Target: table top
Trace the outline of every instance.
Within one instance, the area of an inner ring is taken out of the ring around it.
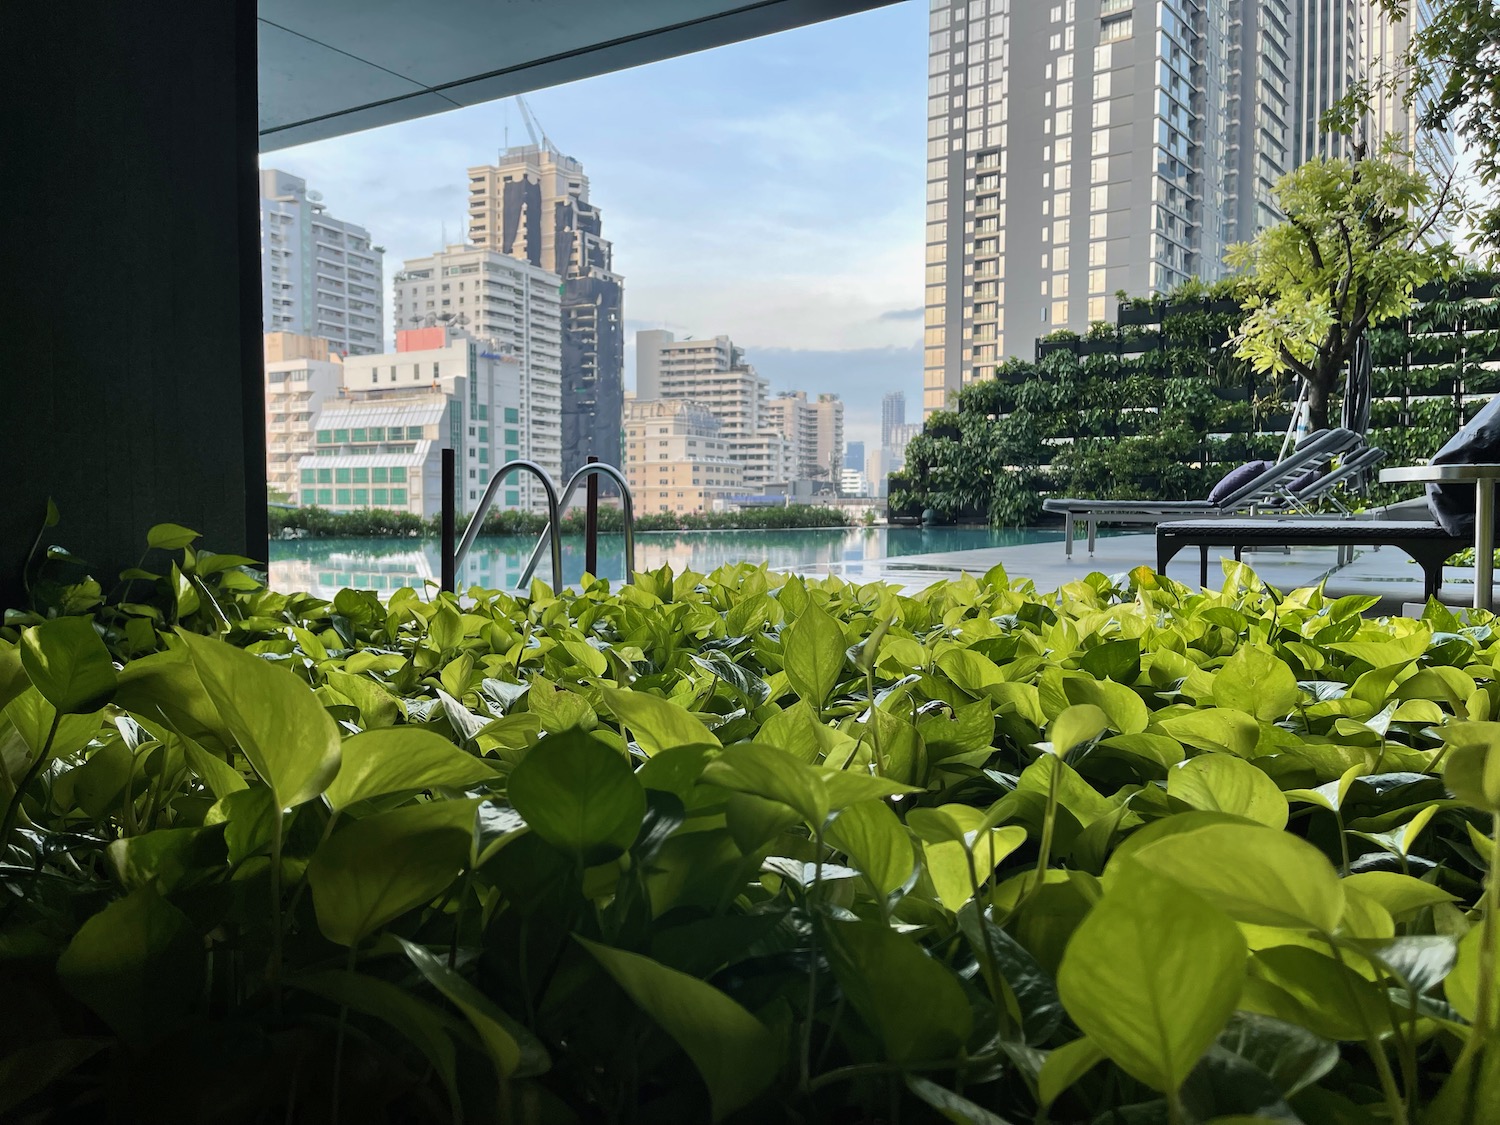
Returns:
[[[1379,480],[1384,483],[1417,482],[1434,483],[1488,480],[1500,480],[1500,464],[1443,464],[1438,465],[1394,467],[1380,470]]]

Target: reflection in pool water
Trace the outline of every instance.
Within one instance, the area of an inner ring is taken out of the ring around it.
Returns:
[[[652,532],[637,535],[637,568],[650,571],[669,563],[677,573],[687,568],[704,574],[724,564],[746,560],[813,574],[844,562],[1060,540],[1060,530],[941,528],[836,528],[758,531]],[[440,570],[438,540],[308,539],[270,542],[270,583],[278,591],[306,590],[327,598],[344,586],[386,592],[439,580]],[[514,589],[536,540],[532,537],[481,537],[470,552],[458,585]],[[623,540],[618,536],[601,536],[598,567],[602,575],[616,580],[624,575]],[[563,538],[563,578],[572,585],[580,581],[584,567],[584,544],[581,535]],[[544,556],[537,577],[550,581],[550,565]]]

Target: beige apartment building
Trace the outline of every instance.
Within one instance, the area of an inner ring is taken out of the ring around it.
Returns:
[[[661,399],[646,401],[629,398],[625,402],[625,470],[638,513],[693,513],[713,510],[717,501],[739,495],[745,491],[742,465],[733,459],[719,419],[703,405],[684,399]]]
[[[784,485],[796,477],[796,454],[792,443],[777,425],[769,409],[769,382],[744,360],[744,353],[727,337],[676,340],[671,331],[645,330],[636,333],[637,365],[637,401],[687,399],[707,409],[721,424],[720,434],[732,459],[741,464],[745,492],[755,493]]]
[[[326,401],[340,395],[344,368],[337,353],[331,353],[328,340],[287,332],[271,332],[264,335],[267,461],[266,468],[269,497],[274,501],[295,502],[298,492],[300,460],[314,450],[314,419]]]

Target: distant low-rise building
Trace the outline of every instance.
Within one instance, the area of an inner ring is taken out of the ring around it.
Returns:
[[[869,482],[863,470],[845,468],[841,470],[841,495],[848,497],[863,497],[871,495],[869,488]]]
[[[637,512],[684,514],[713,510],[717,502],[744,491],[743,465],[732,457],[718,418],[704,406],[685,399],[641,400],[627,398],[625,405],[625,469]]]
[[[271,332],[264,336],[265,372],[265,406],[268,491],[272,499],[295,502],[299,496],[299,467],[302,458],[314,450],[314,419],[326,401],[337,397],[341,391],[343,370],[337,354],[330,354],[328,341],[288,332]]]

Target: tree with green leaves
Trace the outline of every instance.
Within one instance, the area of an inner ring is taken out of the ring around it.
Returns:
[[[1365,330],[1406,314],[1415,304],[1413,289],[1447,272],[1455,258],[1449,245],[1434,241],[1435,226],[1448,204],[1448,185],[1437,191],[1406,155],[1389,147],[1370,157],[1357,145],[1354,160],[1316,158],[1283,176],[1273,191],[1285,221],[1260,232],[1253,241],[1232,246],[1225,260],[1241,273],[1240,289],[1247,314],[1235,338],[1237,354],[1263,375],[1297,374],[1306,384],[1309,422],[1315,429],[1328,426],[1330,401]]]

